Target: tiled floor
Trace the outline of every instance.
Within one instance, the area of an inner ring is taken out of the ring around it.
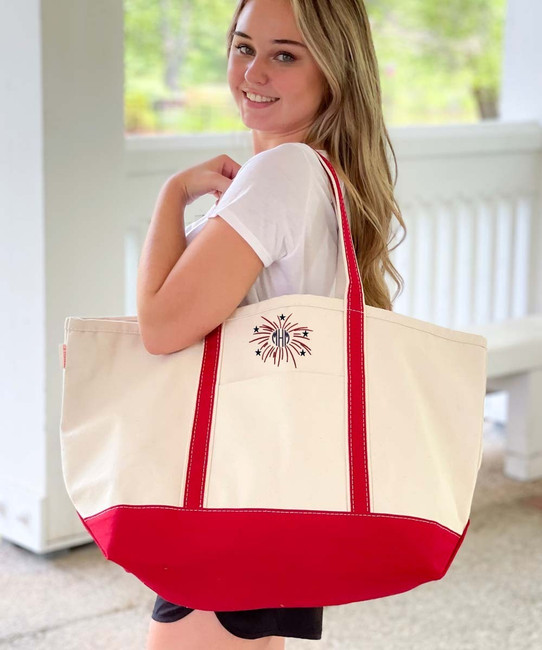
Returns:
[[[484,456],[473,503],[470,528],[454,562],[443,580],[425,584],[409,592],[377,600],[325,608],[323,638],[319,641],[287,639],[287,650],[300,650],[311,648],[350,650],[542,650],[542,480],[526,483],[517,482],[502,476],[503,440],[497,428],[487,429]],[[120,567],[105,560],[94,544],[40,558],[3,540],[0,545],[0,650],[114,650],[143,649],[154,599],[152,592]]]

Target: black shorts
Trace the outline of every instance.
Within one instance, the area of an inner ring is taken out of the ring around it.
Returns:
[[[232,634],[243,639],[254,639],[269,636],[278,636],[317,640],[321,639],[322,633],[323,607],[304,607],[302,608],[273,608],[233,611],[216,611],[215,613],[220,623]],[[157,595],[151,618],[159,622],[172,622],[182,619],[194,610],[183,606],[174,604]]]

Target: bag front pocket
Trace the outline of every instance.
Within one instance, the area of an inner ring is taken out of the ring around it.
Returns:
[[[252,379],[224,384],[219,387],[207,470],[205,508],[261,508],[348,511],[348,442],[345,421],[344,376],[294,371],[285,371]]]

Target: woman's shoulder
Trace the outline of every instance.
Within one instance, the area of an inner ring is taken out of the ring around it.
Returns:
[[[306,163],[320,165],[316,152],[311,146],[304,143],[296,142],[288,142],[276,146],[253,155],[243,166],[271,166],[277,168],[282,168],[298,170],[308,165]],[[322,150],[324,156],[327,154]]]
[[[291,142],[278,145],[270,149],[262,151],[254,155],[244,163],[238,173],[240,184],[250,180],[260,185],[266,185],[270,183],[275,186],[290,190],[305,188],[311,185],[325,189],[327,181],[327,175],[315,149],[304,143]],[[328,157],[325,150],[318,150],[324,157]]]

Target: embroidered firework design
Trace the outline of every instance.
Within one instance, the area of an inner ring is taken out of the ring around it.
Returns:
[[[248,342],[257,342],[259,346],[255,353],[265,362],[270,356],[278,367],[283,359],[286,363],[291,359],[297,369],[295,355],[304,356],[312,351],[305,341],[310,341],[309,332],[314,331],[305,327],[298,326],[298,323],[290,323],[291,314],[287,316],[281,314],[275,323],[262,316],[264,323],[254,327],[254,332],[257,336]]]

